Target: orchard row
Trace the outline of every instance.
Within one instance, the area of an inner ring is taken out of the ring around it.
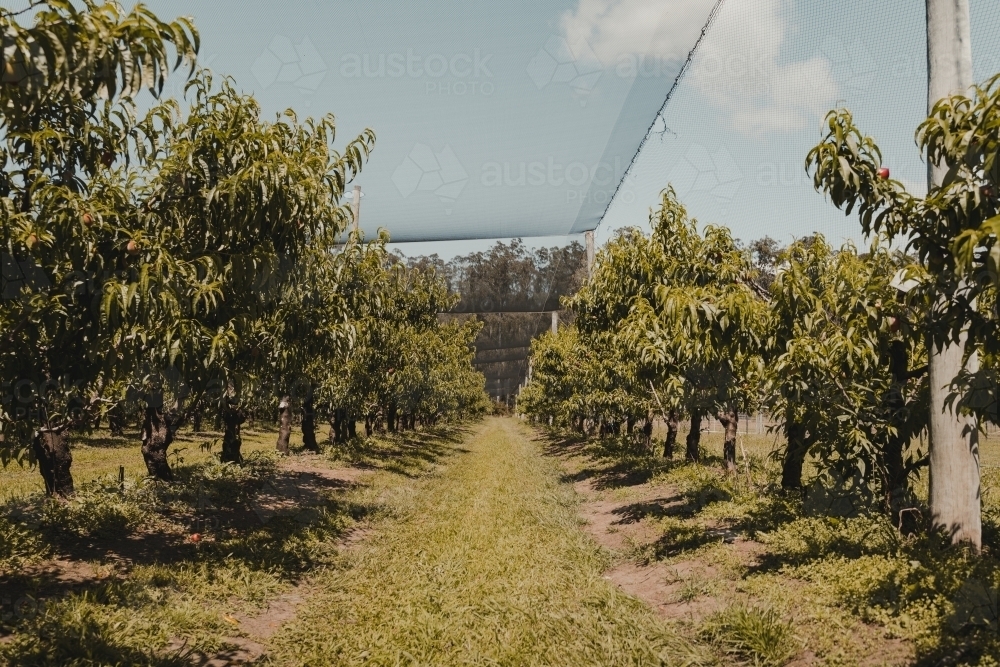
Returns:
[[[4,297],[0,304],[0,461],[36,461],[50,494],[72,494],[70,434],[91,428],[105,416],[115,429],[133,412],[141,412],[142,450],[150,476],[170,481],[166,452],[181,425],[210,413],[221,423],[223,461],[240,462],[240,427],[249,413],[280,413],[278,449],[287,452],[293,410],[302,409],[303,442],[316,450],[316,413],[331,418],[331,439],[351,437],[356,419],[394,430],[486,408],[483,379],[470,364],[477,323],[440,324],[436,315],[455,305],[445,283],[432,272],[406,268],[387,252],[385,235],[366,243],[358,233],[346,233],[353,216],[342,200],[346,186],[360,172],[376,140],[370,129],[336,149],[334,116],[300,119],[290,110],[268,121],[253,97],[239,93],[233,80],[214,82],[208,72],[194,70],[200,37],[187,19],[164,23],[141,5],[124,15],[112,5],[88,4],[82,11],[57,1],[39,3],[31,27],[21,26],[18,14],[0,14],[6,47],[1,87],[0,247],[4,265]],[[158,94],[169,71],[184,67],[188,80],[183,101],[157,99],[150,110],[141,114],[135,99],[144,87]]]
[[[912,482],[921,469],[929,466],[931,526],[947,530],[954,540],[981,544],[977,429],[988,421],[999,422],[997,404],[1000,338],[997,302],[1000,220],[996,195],[1000,178],[1000,78],[993,78],[970,95],[942,99],[917,132],[917,143],[940,176],[925,198],[911,196],[890,175],[874,142],[859,131],[845,109],[829,113],[825,139],[810,152],[805,165],[816,187],[847,213],[857,212],[871,247],[862,253],[850,244],[836,251],[820,235],[808,236],[779,251],[771,241],[743,248],[723,226],[697,227],[669,186],[651,220],[652,234],[626,229],[599,252],[591,278],[565,304],[576,316],[574,324],[534,342],[531,379],[519,397],[518,409],[540,421],[607,435],[643,425],[648,438],[654,417],[663,417],[668,428],[663,454],[673,456],[680,418],[690,419],[685,456],[698,461],[701,420],[715,417],[725,426],[724,465],[735,469],[738,414],[767,410],[784,436],[781,485],[789,490],[803,487],[803,462],[812,460],[825,483],[841,486],[885,510],[897,525],[904,510],[918,506]],[[918,435],[929,431],[929,451],[920,450]]]

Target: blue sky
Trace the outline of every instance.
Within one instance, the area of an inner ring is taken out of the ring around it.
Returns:
[[[726,224],[744,241],[768,235],[785,242],[819,230],[836,243],[861,237],[856,220],[845,217],[814,191],[802,167],[807,150],[819,140],[824,111],[839,104],[852,108],[861,127],[877,138],[894,175],[919,192],[926,177],[912,135],[925,110],[924,4],[921,0],[811,2],[787,0],[727,0],[687,75],[660,119],[655,114],[714,3],[710,0],[541,0],[521,3],[294,0],[283,3],[225,0],[153,0],[146,4],[163,17],[193,15],[202,36],[201,64],[234,77],[240,88],[255,95],[269,114],[292,106],[300,115],[336,113],[341,141],[370,125],[379,137],[371,161],[358,181],[365,189],[361,223],[369,234],[384,225],[396,238],[543,235],[535,243],[558,244],[605,216],[597,234],[599,244],[620,226],[644,225],[666,182],[672,182],[691,213],[703,223]],[[979,80],[1000,69],[1000,2],[972,0],[975,71]],[[406,254],[455,254],[483,248],[482,241],[400,244]],[[655,126],[610,206],[606,206],[650,122]]]

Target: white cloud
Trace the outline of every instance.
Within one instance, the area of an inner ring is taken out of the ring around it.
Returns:
[[[692,65],[692,81],[712,104],[729,112],[733,124],[738,130],[751,135],[769,131],[793,131],[816,124],[837,101],[839,90],[830,61],[821,54],[805,60],[787,61],[781,57],[789,27],[782,13],[783,0],[745,0],[724,4]]]
[[[610,67],[614,66],[627,56],[651,56],[665,60],[683,60],[694,44],[716,0],[580,0],[575,10],[565,12],[561,18],[561,30],[570,46],[585,41],[604,65]]]

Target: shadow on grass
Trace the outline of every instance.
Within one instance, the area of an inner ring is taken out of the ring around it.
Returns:
[[[471,431],[465,427],[442,427],[419,431],[405,431],[368,439],[356,438],[346,443],[330,446],[327,455],[334,460],[343,461],[356,468],[365,469],[383,470],[411,478],[418,477],[443,459],[454,454],[466,453],[470,451],[459,446]]]
[[[353,493],[365,484],[348,470],[327,467],[321,458],[313,463],[281,467],[275,454],[254,452],[240,466],[215,462],[176,466],[172,485],[144,479],[128,480],[123,488],[110,476],[81,486],[72,501],[57,501],[36,496],[0,507],[0,521],[12,522],[32,535],[31,549],[57,558],[0,576],[0,636],[13,635],[0,643],[0,664],[33,665],[67,664],[83,656],[91,656],[95,664],[130,664],[171,665],[190,664],[188,658],[148,648],[154,640],[128,624],[147,622],[156,628],[164,596],[180,594],[202,600],[205,610],[225,600],[247,598],[261,605],[279,586],[295,582],[318,568],[336,565],[342,557],[337,543],[360,522],[389,512],[380,500]],[[447,456],[460,452],[464,431],[452,428],[408,433],[354,444],[355,468],[376,468],[413,478]],[[207,629],[199,624],[219,622],[220,612],[212,612],[210,620],[188,620],[181,627]],[[101,563],[102,572],[87,563]]]
[[[602,440],[589,440],[578,434],[563,434],[551,431],[539,433],[539,440],[546,455],[560,458],[581,457],[586,459],[588,464],[577,473],[561,475],[561,481],[571,483],[590,480],[594,489],[605,490],[637,486],[648,482],[656,475],[677,466],[678,462],[663,459],[647,451],[630,438],[609,438]]]
[[[1000,478],[983,477],[983,553],[978,555],[923,527],[915,534],[902,535],[876,507],[869,514],[847,518],[804,510],[802,494],[780,489],[780,471],[768,460],[752,456],[741,461],[738,475],[724,473],[718,456],[706,456],[701,464],[670,462],[615,441],[595,442],[547,431],[537,436],[549,456],[571,461],[577,473],[564,475],[564,482],[589,481],[594,489],[615,489],[653,481],[653,489],[662,489],[660,497],[629,503],[612,510],[618,524],[631,524],[647,520],[656,521],[657,539],[633,547],[629,555],[642,563],[682,557],[709,544],[744,539],[757,542],[740,571],[743,578],[767,574],[757,585],[778,587],[777,596],[804,584],[811,585],[810,605],[839,607],[863,622],[882,626],[906,639],[916,652],[910,663],[919,667],[997,664],[990,659],[1000,655],[1000,504],[991,494],[1000,484]]]

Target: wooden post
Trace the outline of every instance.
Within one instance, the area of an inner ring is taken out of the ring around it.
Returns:
[[[982,543],[978,433],[975,420],[958,414],[947,402],[951,382],[962,371],[967,334],[963,332],[957,340],[950,341],[939,349],[929,344],[930,419],[929,472],[930,485],[929,498],[932,525],[948,532],[953,543],[970,542],[978,551]],[[969,7],[968,0],[926,0],[928,85],[928,112],[941,99],[953,94],[965,93],[973,83]],[[928,162],[928,191],[941,185],[948,169],[947,165]],[[965,366],[965,370],[973,374],[979,367],[978,358],[973,354]]]
[[[588,279],[593,275],[593,270],[595,253],[594,240],[594,231],[593,230],[585,232],[586,248],[587,270]]]
[[[360,210],[362,193],[360,185],[354,185],[353,190],[353,198],[351,207],[353,215],[353,221],[352,228],[356,234],[359,230]]]
[[[557,334],[558,330],[559,319],[559,315],[558,311],[552,311],[551,327],[551,331],[553,335]]]

